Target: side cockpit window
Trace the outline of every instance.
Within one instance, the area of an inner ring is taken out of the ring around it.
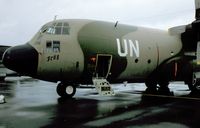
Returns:
[[[47,41],[46,44],[46,52],[49,53],[53,52],[54,53],[59,53],[60,51],[60,41]]]
[[[60,52],[60,42],[58,41],[53,41],[53,52]]]
[[[52,42],[51,41],[47,41],[46,44],[46,52],[50,53],[51,51],[52,53]]]
[[[70,33],[70,28],[68,23],[66,22],[60,22],[56,23],[53,23],[52,26],[48,26],[48,28],[43,28],[42,27],[41,32],[46,32],[47,34],[60,35],[69,35]]]

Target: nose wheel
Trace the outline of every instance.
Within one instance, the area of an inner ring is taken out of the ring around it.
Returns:
[[[72,85],[68,85],[63,83],[59,83],[57,87],[57,91],[58,95],[64,98],[71,98],[75,95],[76,91],[76,87]]]

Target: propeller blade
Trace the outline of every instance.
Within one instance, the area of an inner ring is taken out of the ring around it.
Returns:
[[[195,0],[195,4],[196,12],[195,16],[196,20],[199,20],[200,18],[200,0]]]

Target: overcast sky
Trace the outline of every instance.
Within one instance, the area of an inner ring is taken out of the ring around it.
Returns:
[[[23,44],[30,40],[35,33],[39,30],[42,25],[49,21],[53,20],[55,15],[58,15],[58,19],[93,19],[98,20],[109,21],[114,22],[119,21],[119,23],[143,26],[150,27],[154,28],[167,29],[174,26],[186,24],[191,23],[194,19],[194,0],[0,0],[0,45],[14,45]]]

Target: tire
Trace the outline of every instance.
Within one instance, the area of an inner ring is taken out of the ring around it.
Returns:
[[[0,82],[1,82],[5,81],[5,77],[0,77]]]
[[[157,82],[151,81],[146,81],[145,84],[147,88],[156,88],[157,86]]]
[[[192,84],[188,84],[189,91],[190,89],[192,91],[194,89],[194,85]]]
[[[64,89],[64,85],[61,83],[59,83],[57,87],[57,91],[56,89],[58,95],[62,97],[64,95],[64,91],[63,91]]]
[[[159,84],[160,88],[165,88],[163,89],[168,88],[169,82],[165,81],[164,82],[160,82]]]
[[[67,85],[62,83],[59,83],[57,87],[57,94],[62,97],[65,98],[71,98],[75,95],[76,91],[76,87],[71,85]]]
[[[188,84],[188,86],[189,90],[193,91],[195,89],[196,79],[195,75],[193,75],[192,79]]]
[[[147,78],[145,82],[146,87],[150,89],[156,89],[157,87],[157,82],[155,78],[153,77],[149,78]]]
[[[157,88],[146,88],[145,92],[143,93],[146,94],[157,94]]]
[[[192,91],[200,91],[200,79],[198,78],[196,78],[195,74],[193,74],[192,83],[190,84],[188,84],[189,89]]]
[[[158,90],[158,94],[161,95],[174,96],[173,92],[170,92],[170,89],[167,87],[160,87]]]

